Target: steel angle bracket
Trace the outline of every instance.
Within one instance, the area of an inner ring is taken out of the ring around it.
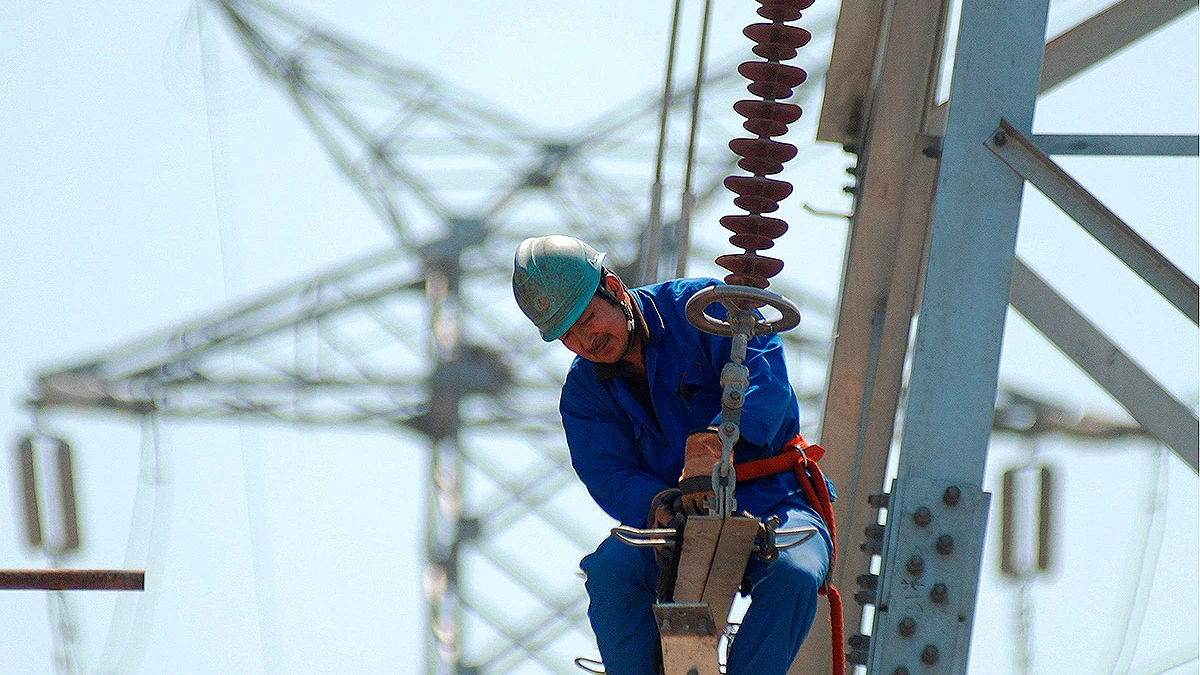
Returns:
[[[870,644],[869,673],[907,672],[933,674],[966,672],[969,643],[974,613],[986,523],[991,495],[975,486],[910,475],[896,479],[889,504],[877,607]]]
[[[719,675],[717,645],[721,631],[717,629],[710,607],[707,603],[672,603],[655,605],[653,609],[662,646],[665,675]]]
[[[1033,185],[1194,324],[1200,324],[1200,288],[1192,279],[1066,172],[1006,119],[1001,119],[999,127],[984,144],[1019,176]]]

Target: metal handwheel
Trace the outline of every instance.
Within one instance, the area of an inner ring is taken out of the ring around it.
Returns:
[[[744,286],[714,286],[701,289],[685,305],[685,314],[688,321],[702,331],[715,335],[730,336],[744,332],[750,337],[787,331],[797,326],[801,318],[798,306],[786,298],[768,290]],[[759,318],[741,307],[738,302],[752,303],[758,306],[769,305],[781,313],[781,317],[771,321]],[[705,311],[709,306],[720,302],[727,308],[728,316],[733,317],[733,321],[716,319]],[[738,324],[738,315],[747,315],[748,330],[742,329]]]

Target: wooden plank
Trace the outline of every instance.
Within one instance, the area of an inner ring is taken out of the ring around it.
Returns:
[[[673,603],[653,606],[663,651],[664,672],[670,675],[719,675],[717,647],[720,635],[707,604],[699,603]]]
[[[760,525],[756,518],[735,517],[726,518],[713,558],[710,573],[702,595],[702,600],[710,606],[719,630],[723,630],[728,621],[728,617],[733,598],[741,583]]]
[[[708,578],[713,556],[716,550],[724,518],[708,516],[693,516],[688,518],[684,531],[684,538],[675,587],[674,600],[677,603],[701,602],[705,585]]]
[[[145,590],[144,570],[86,570],[64,569],[12,569],[0,571],[0,590]]]

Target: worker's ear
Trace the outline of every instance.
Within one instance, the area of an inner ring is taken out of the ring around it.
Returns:
[[[620,301],[623,302],[626,300],[626,289],[620,279],[614,274],[610,272],[605,275],[604,282],[609,291]]]

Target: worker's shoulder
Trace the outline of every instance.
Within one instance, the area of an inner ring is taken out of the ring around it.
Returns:
[[[694,278],[676,278],[640,287],[634,290],[654,298],[656,302],[661,301],[667,301],[675,303],[683,302],[684,303],[700,290],[706,287],[717,285],[724,283],[714,278],[692,277]]]
[[[590,391],[594,394],[600,387],[594,364],[576,355],[569,367],[565,377],[562,393],[562,397],[579,396],[584,391]]]

